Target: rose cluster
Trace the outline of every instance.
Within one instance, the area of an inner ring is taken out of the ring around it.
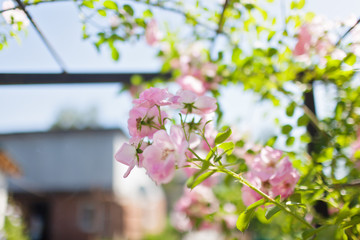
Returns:
[[[180,199],[176,203],[171,217],[172,223],[176,229],[182,232],[185,232],[193,230],[208,230],[210,229],[221,232],[222,228],[232,229],[235,227],[237,218],[236,212],[236,208],[232,203],[227,203],[222,206],[214,194],[211,188],[204,185],[200,185],[190,191],[188,188],[184,189],[184,193]]]
[[[172,68],[180,70],[181,74],[175,81],[184,89],[192,91],[199,95],[203,95],[206,91],[217,88],[218,83],[222,79],[217,74],[218,69],[217,65],[209,61],[208,61],[204,46],[201,42],[196,42],[187,47],[188,48],[179,49],[179,57],[172,59],[170,63]]]
[[[249,170],[246,174],[245,177],[252,185],[271,197],[281,196],[281,198],[285,199],[293,193],[295,186],[299,179],[299,174],[287,157],[282,157],[283,153],[280,151],[267,146],[261,150],[260,154],[256,156],[250,164],[249,162]],[[248,186],[244,185],[242,189],[242,197],[245,205],[249,205],[261,199],[262,197]]]
[[[186,163],[187,158],[190,154],[187,148],[196,146],[201,141],[195,133],[202,127],[203,119],[207,119],[207,116],[215,111],[217,107],[215,98],[207,96],[198,96],[193,92],[185,90],[180,90],[174,95],[170,93],[165,89],[151,88],[142,92],[138,99],[133,100],[134,107],[130,110],[128,122],[128,127],[131,138],[129,143],[124,143],[115,155],[116,160],[128,166],[128,170],[123,177],[127,177],[131,171],[135,166],[142,167],[146,169],[148,175],[158,184],[169,182],[173,177],[176,167],[183,167]],[[169,115],[165,108],[172,109],[178,112],[173,116],[180,116],[181,119],[180,124],[176,124],[176,120]]]
[[[310,22],[303,24],[300,28],[298,35],[298,40],[296,45],[293,51],[294,56],[301,60],[305,62],[309,62],[312,55],[320,56],[320,63],[325,61],[325,56],[330,56],[334,59],[342,59],[347,55],[344,51],[340,49],[335,47],[336,37],[332,32],[335,24],[321,16],[317,16]]]
[[[306,23],[301,26],[298,33],[297,42],[293,51],[293,55],[299,60],[305,62],[310,63],[313,56],[318,56],[320,59],[320,64],[326,63],[325,57],[329,55],[332,59],[343,60],[346,56],[346,52],[351,52],[360,57],[360,28],[357,24],[357,20],[356,17],[351,17],[343,21],[331,21],[321,16],[316,16],[311,21]],[[339,36],[345,33],[343,32],[339,32],[339,29],[351,29],[351,31],[348,35],[352,42],[340,47]]]

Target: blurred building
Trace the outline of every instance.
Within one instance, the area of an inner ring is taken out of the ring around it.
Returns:
[[[166,220],[166,203],[163,191],[157,186],[139,169],[135,169],[126,180],[122,177],[127,167],[117,163],[113,157],[116,151],[127,139],[119,129],[110,129],[106,130],[84,130],[58,131],[34,133],[21,133],[0,135],[0,145],[5,150],[15,159],[22,169],[23,174],[20,178],[8,179],[9,191],[15,201],[21,206],[31,239],[36,240],[57,240],[120,239],[140,239],[147,233],[156,233],[162,231]]]

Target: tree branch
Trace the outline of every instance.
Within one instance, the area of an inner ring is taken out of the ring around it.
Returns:
[[[64,73],[66,73],[66,68],[64,63],[61,58],[57,53],[45,36],[41,31],[29,13],[25,8],[25,7],[24,3],[20,0],[15,0],[18,4],[18,8],[22,10],[24,12],[31,23],[47,48],[48,50],[51,54]]]
[[[230,0],[226,0],[223,6],[222,12],[220,17],[218,25],[218,30],[217,28],[216,34],[219,34],[223,32],[223,28],[225,21],[225,12]]]
[[[340,38],[335,45],[336,46],[338,46],[345,37],[356,27],[356,24],[357,26],[360,22],[360,18],[359,18],[356,23],[345,32]]]

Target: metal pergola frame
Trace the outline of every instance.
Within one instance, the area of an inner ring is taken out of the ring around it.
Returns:
[[[27,9],[25,4],[20,0],[15,0],[18,5],[14,9],[18,8],[24,12],[45,46],[55,61],[61,69],[62,73],[0,73],[0,85],[41,84],[62,84],[85,83],[130,83],[131,78],[134,74],[141,76],[144,81],[147,81],[157,77],[170,77],[170,74],[150,73],[80,73],[68,73],[66,69],[66,65],[54,48],[40,29]]]
[[[130,83],[130,80],[133,75],[137,75],[141,76],[144,81],[150,80],[156,77],[171,77],[167,74],[153,73],[22,73],[18,74],[12,73],[0,73],[0,85],[39,84],[62,84],[85,83]]]

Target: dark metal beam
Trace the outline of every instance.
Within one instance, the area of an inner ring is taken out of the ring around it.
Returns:
[[[5,85],[28,84],[60,84],[83,83],[130,83],[131,76],[138,75],[142,77],[144,81],[150,80],[156,77],[164,77],[168,78],[170,76],[158,73],[71,73],[73,74],[65,73],[56,74],[54,73],[28,73],[14,74],[10,73],[8,74],[0,74],[0,85]]]

